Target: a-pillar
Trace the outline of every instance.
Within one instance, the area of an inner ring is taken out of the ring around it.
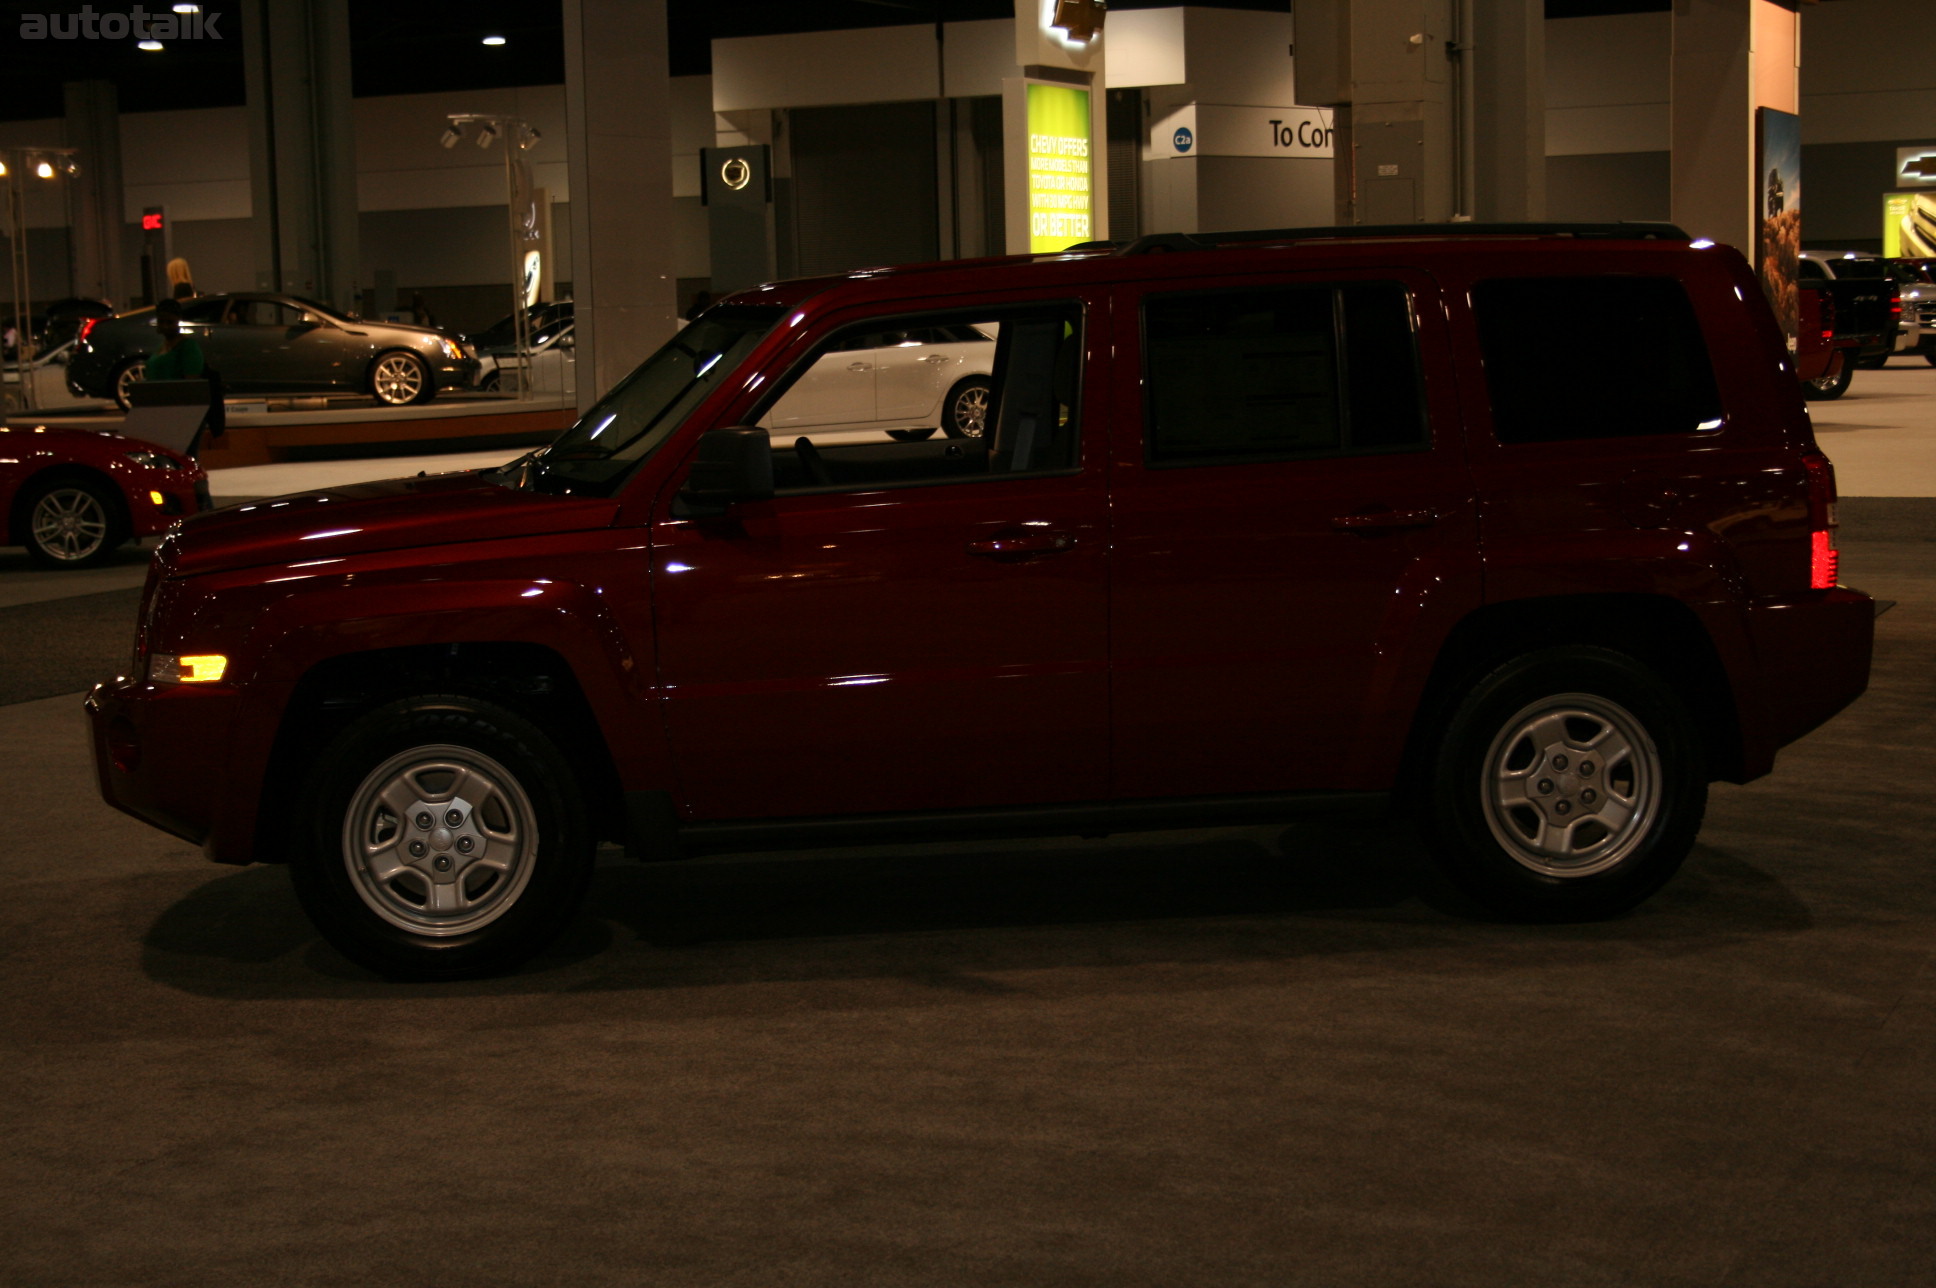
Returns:
[[[130,294],[123,276],[122,239],[124,220],[118,108],[115,85],[105,81],[83,81],[64,84],[65,142],[76,149],[79,173],[69,180],[73,209],[73,290],[76,295],[122,303]]]
[[[246,90],[249,111],[254,245],[257,288],[317,297],[346,311],[359,306],[357,180],[351,100],[349,24],[346,0],[245,0],[243,28]]]
[[[1799,102],[1799,18],[1792,9],[1768,0],[1677,0],[1672,17],[1671,218],[1691,234],[1734,246],[1755,261],[1758,235],[1757,200],[1756,108],[1763,106],[1797,114]]]
[[[665,0],[564,0],[566,97],[578,405],[585,409],[669,337],[678,325],[673,257],[669,77]]]

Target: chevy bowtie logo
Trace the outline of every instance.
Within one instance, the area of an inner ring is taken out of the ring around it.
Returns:
[[[1086,43],[1102,32],[1106,16],[1106,0],[1057,0],[1052,26],[1066,31],[1073,40]]]
[[[1928,179],[1936,179],[1936,152],[1930,152],[1906,160],[1900,167],[1901,175]],[[1058,19],[1061,14],[1058,9]]]

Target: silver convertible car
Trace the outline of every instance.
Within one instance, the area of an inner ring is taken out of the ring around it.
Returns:
[[[479,365],[475,353],[450,336],[425,327],[366,321],[297,297],[271,294],[235,294],[191,298],[183,302],[183,333],[198,340],[208,368],[219,375],[225,389],[232,392],[366,392],[381,404],[397,406],[432,399],[440,389],[465,389],[474,382]],[[69,387],[80,397],[111,398],[126,408],[128,385],[141,379],[144,361],[162,347],[152,306],[85,322],[67,367]]]

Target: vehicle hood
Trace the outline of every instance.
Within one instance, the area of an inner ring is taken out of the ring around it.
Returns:
[[[358,484],[262,500],[189,518],[170,534],[169,570],[175,575],[190,575],[257,566],[336,558],[393,550],[609,527],[620,508],[612,499],[548,495],[497,486],[475,471]]]
[[[440,341],[451,337],[438,329],[407,324],[373,321],[358,319],[341,323],[345,330],[393,340],[409,339],[415,340]]]

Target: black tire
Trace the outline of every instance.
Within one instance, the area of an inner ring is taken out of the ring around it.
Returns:
[[[113,370],[108,386],[110,395],[118,407],[124,412],[133,409],[127,393],[128,385],[145,380],[145,359],[133,359],[120,364]]]
[[[419,355],[408,350],[398,349],[379,354],[372,362],[367,381],[369,392],[380,405],[397,407],[430,401],[436,395],[436,384],[427,364]]]
[[[1839,370],[1835,375],[1802,382],[1802,391],[1807,400],[1838,400],[1848,389],[1852,380],[1854,365],[1853,360],[1845,359]]]
[[[914,442],[928,440],[938,431],[933,427],[918,428],[892,429],[885,431],[890,439],[900,442]]]
[[[110,559],[132,534],[123,497],[106,480],[69,476],[32,481],[22,493],[18,511],[25,548],[31,560],[42,567],[73,570],[96,566]]]
[[[1919,345],[1918,351],[1930,365],[1936,366],[1936,339],[1926,338]]]
[[[553,942],[579,910],[589,883],[596,843],[572,766],[542,729],[508,710],[467,696],[439,695],[400,700],[362,717],[331,742],[311,769],[297,813],[297,842],[290,856],[295,891],[305,911],[325,939],[351,961],[390,978],[428,980],[472,978],[510,971]],[[400,784],[411,800],[402,811],[379,797],[386,786]],[[358,835],[383,845],[379,851],[353,841]]]
[[[987,415],[990,409],[991,382],[985,376],[970,376],[956,383],[943,401],[941,429],[948,437],[958,439],[980,439],[988,432]]]
[[[1704,815],[1708,777],[1699,733],[1680,696],[1645,665],[1624,654],[1597,647],[1571,646],[1542,649],[1502,664],[1467,687],[1442,727],[1443,737],[1427,770],[1419,822],[1427,845],[1447,879],[1490,912],[1515,920],[1570,921],[1604,918],[1627,911],[1659,889],[1676,872],[1692,845]]]

